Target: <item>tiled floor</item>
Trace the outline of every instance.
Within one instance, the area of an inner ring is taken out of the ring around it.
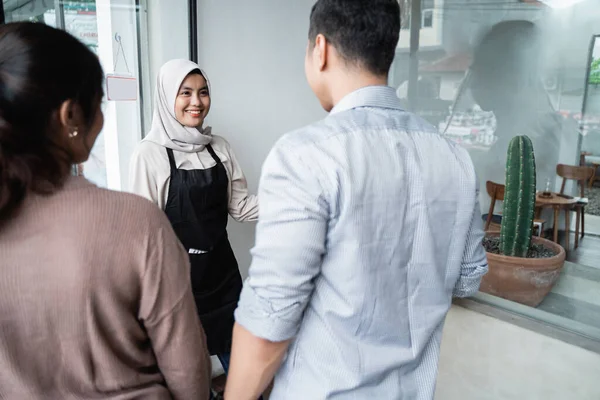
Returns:
[[[561,277],[551,292],[538,307],[541,310],[598,328],[600,328],[600,269],[588,267],[566,262]]]
[[[590,230],[588,228],[588,218],[586,221],[586,236],[582,239],[580,239],[578,248],[574,250],[574,241],[575,237],[574,233],[570,233],[570,240],[571,248],[567,253],[567,261],[583,265],[600,270],[600,234],[595,234]],[[564,232],[562,232],[559,237],[559,242],[564,244]]]
[[[585,214],[585,228],[586,234],[597,235],[595,236],[600,236],[600,216]],[[572,214],[571,222],[572,222],[571,226],[571,230],[574,231],[576,226],[575,223],[576,223],[575,214]]]
[[[537,308],[593,327],[600,328],[600,237],[594,236],[588,234],[580,243],[579,249],[568,251],[566,262],[559,280],[550,293]],[[574,238],[572,234],[571,244]]]

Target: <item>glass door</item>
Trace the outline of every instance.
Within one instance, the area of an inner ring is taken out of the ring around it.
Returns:
[[[126,99],[110,99],[106,95],[102,105],[105,118],[104,127],[87,162],[74,168],[74,173],[82,175],[99,186],[117,190],[127,189],[129,160],[135,146],[142,139],[142,84],[147,77],[142,75],[141,65],[149,63],[139,61],[143,57],[147,57],[147,49],[142,47],[147,43],[145,25],[141,17],[145,15],[146,2],[138,0],[81,0],[77,1],[57,0],[3,0],[5,23],[23,21],[43,23],[65,30],[75,36],[97,54],[108,79],[116,77],[122,81],[135,82],[138,90]]]

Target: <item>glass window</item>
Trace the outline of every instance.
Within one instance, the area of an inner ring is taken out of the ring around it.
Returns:
[[[433,28],[433,14],[434,0],[422,0],[421,3],[422,10],[421,13],[421,28]],[[410,21],[412,0],[399,0],[401,7],[401,29],[410,30]]]
[[[470,152],[480,183],[480,202],[488,237],[486,241],[490,263],[490,271],[476,299],[600,339],[600,188],[600,37],[600,12],[595,1],[532,1],[497,0],[471,2],[462,0],[422,0],[421,29],[411,29],[409,21],[404,22],[390,81],[407,107],[438,127],[441,133]],[[490,254],[495,252],[504,216],[503,191],[494,189],[504,188],[508,147],[513,137],[527,135],[533,143],[536,169],[537,189],[532,243],[542,245],[534,260],[538,267],[527,267],[532,258],[521,260],[515,269]],[[411,63],[410,34],[418,34],[420,39],[416,62]],[[410,19],[410,1],[400,1],[405,19]],[[551,257],[563,251],[565,255],[564,263]],[[549,199],[542,198],[545,191],[551,192]]]
[[[147,34],[139,26],[139,6],[135,0],[82,0],[76,1],[24,0],[3,0],[6,22],[27,21],[43,23],[66,30],[84,43],[97,54],[106,74],[136,79],[139,87],[141,71],[140,55],[148,51],[138,51],[144,42],[139,36]],[[105,97],[102,106],[105,117],[104,127],[96,142],[88,161],[76,167],[76,173],[82,174],[99,186],[119,190],[127,187],[129,160],[135,144],[142,138],[141,93],[139,88],[134,100],[122,101],[112,101]]]
[[[421,27],[424,28],[432,28],[433,26],[433,9],[424,9],[422,15],[422,22]]]
[[[53,1],[48,0],[44,1],[40,0],[32,0],[28,1],[18,0],[3,0],[5,18],[5,22],[28,21],[45,23],[52,26],[56,26],[54,20],[51,22],[46,20],[46,16],[49,11],[54,12],[55,5]]]

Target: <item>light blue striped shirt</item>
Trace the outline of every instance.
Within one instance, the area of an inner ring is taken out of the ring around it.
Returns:
[[[259,189],[260,212],[252,263],[235,316],[237,322],[257,336],[274,342],[294,338],[277,377],[271,398],[275,400],[366,399],[433,399],[442,329],[453,296],[465,297],[475,293],[488,266],[482,243],[483,234],[474,167],[466,150],[446,140],[431,126],[413,114],[403,111],[393,88],[375,85],[360,89],[345,97],[324,120],[284,136],[273,148],[264,164]]]

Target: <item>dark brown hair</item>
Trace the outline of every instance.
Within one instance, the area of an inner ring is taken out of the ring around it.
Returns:
[[[540,72],[543,68],[542,38],[540,29],[533,23],[525,20],[507,20],[494,25],[483,37],[481,41],[474,51],[472,64],[470,68],[471,76],[471,85],[475,87],[476,101],[480,101],[479,97],[482,95],[495,97],[496,99],[515,98],[525,93],[543,89]],[[508,106],[511,101],[503,100]]]
[[[9,23],[0,27],[0,223],[15,214],[28,192],[49,193],[62,184],[72,160],[69,153],[56,144],[55,117],[62,103],[70,99],[80,106],[87,125],[92,126],[103,92],[102,86],[103,76],[102,68],[96,55],[77,39],[64,31],[39,23]]]
[[[319,0],[313,6],[310,17],[309,40],[313,47],[318,34],[324,35],[346,61],[362,66],[375,75],[382,76],[387,75],[394,58],[400,32],[400,7],[397,0]]]

